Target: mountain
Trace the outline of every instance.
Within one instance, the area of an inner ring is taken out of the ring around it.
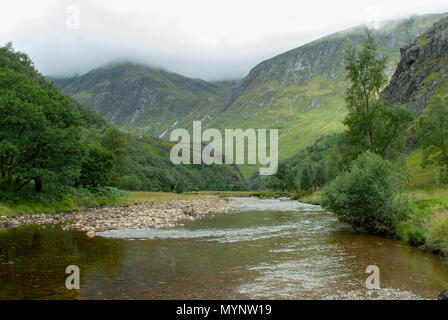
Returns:
[[[359,46],[364,36],[364,27],[357,27],[330,35],[267,60],[254,67],[245,78],[237,82],[209,83],[146,67],[132,64],[109,65],[92,71],[83,76],[72,79],[55,80],[65,93],[69,94],[119,126],[129,130],[136,130],[167,139],[170,130],[181,127],[191,129],[193,120],[203,120],[203,127],[223,128],[279,128],[279,158],[286,158],[312,143],[321,137],[343,129],[342,121],[346,114],[344,92],[348,84],[345,79],[344,58],[346,48],[351,45]],[[390,57],[388,73],[392,75],[400,59],[400,49],[430,28],[433,24],[445,15],[431,14],[386,22],[375,30],[380,52]],[[253,166],[240,166],[247,176],[257,169]]]
[[[208,125],[219,127],[243,127],[243,128],[264,126],[268,128],[279,128],[281,155],[287,157],[303,147],[311,144],[322,136],[342,129],[342,120],[345,115],[344,91],[348,84],[345,79],[344,58],[346,48],[350,45],[358,46],[364,37],[364,27],[359,27],[345,31],[336,33],[287,52],[263,62],[251,70],[248,76],[234,86],[222,113]],[[404,20],[387,22],[375,31],[380,52],[390,57],[388,72],[391,77],[400,58],[400,49],[413,40],[440,19],[442,15],[426,15],[414,17]]]
[[[175,122],[192,114],[217,103],[221,97],[226,95],[233,82],[223,82],[209,83],[202,80],[187,78],[177,74],[171,73],[145,66],[129,63],[119,63],[105,66],[94,70],[82,76],[69,79],[50,78],[62,89],[64,93],[69,94],[80,102],[87,105],[96,112],[117,126],[131,130],[139,129],[143,132],[162,137]]]
[[[448,16],[438,22],[426,32],[418,37],[411,43],[401,49],[401,59],[388,87],[384,91],[382,95],[385,99],[391,103],[396,103],[409,104],[415,113],[419,113],[423,110],[432,95],[437,94],[448,97]]]
[[[112,186],[127,190],[162,191],[235,190],[248,188],[237,166],[175,165],[170,161],[170,151],[172,144],[141,134],[123,133],[88,107],[65,94],[53,83],[40,74],[26,54],[14,50],[10,42],[5,46],[0,48],[0,109],[4,117],[0,117],[0,167],[2,174],[0,178],[0,198],[5,189],[7,193],[19,191],[33,181],[41,181],[40,192],[44,183],[51,186],[49,192],[61,187],[98,186]],[[188,87],[192,91],[206,90],[200,87]],[[212,90],[213,85],[205,84],[207,90]],[[73,83],[73,79],[67,79],[66,84]]]

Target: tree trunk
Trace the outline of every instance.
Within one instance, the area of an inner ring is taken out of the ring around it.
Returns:
[[[8,192],[12,192],[14,188],[14,181],[13,176],[11,172],[8,173],[7,186],[7,190]]]

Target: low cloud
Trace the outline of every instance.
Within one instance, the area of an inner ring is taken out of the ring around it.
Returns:
[[[362,23],[368,23],[413,13],[441,12],[448,11],[446,1],[427,1],[423,4],[410,1],[365,1],[364,5],[356,1],[327,1],[317,0],[312,3],[288,0],[270,1],[211,1],[207,0],[189,1],[141,1],[137,0],[119,1],[114,0],[80,1],[53,1],[49,0],[38,6],[30,6],[32,1],[18,1],[7,14],[3,9],[4,18],[0,24],[0,38],[2,42],[13,41],[16,48],[29,54],[41,72],[48,75],[67,76],[84,73],[106,63],[125,60],[147,64],[192,77],[210,80],[239,79],[243,77],[258,63],[268,58],[330,33]],[[73,10],[66,11],[71,5],[79,9],[79,29],[66,22],[73,14]]]

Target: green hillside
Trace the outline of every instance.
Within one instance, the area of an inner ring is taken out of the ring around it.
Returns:
[[[120,63],[118,64],[111,64],[94,70],[82,76],[70,79],[51,78],[63,91],[89,107],[120,128],[145,133],[159,137],[165,137],[168,130],[174,128],[178,122],[188,118],[201,119],[210,111],[210,106],[219,104],[226,95],[233,83],[224,81],[222,82],[210,83],[197,79],[190,79],[177,74],[171,73],[145,66],[129,63]]]
[[[303,148],[310,145],[320,137],[343,130],[342,120],[346,114],[344,96],[344,92],[347,85],[343,66],[345,49],[351,45],[358,46],[364,34],[364,27],[358,27],[330,35],[267,60],[254,67],[246,77],[238,82],[209,83],[146,67],[132,64],[109,65],[92,71],[83,76],[73,79],[55,80],[62,90],[85,104],[117,125],[127,130],[146,133],[166,139],[170,130],[180,128],[191,129],[193,120],[203,120],[203,127],[223,128],[279,128],[279,150],[281,159],[287,158]],[[428,29],[444,15],[432,14],[383,23],[376,32],[380,52],[390,57],[388,73],[390,78],[400,58],[400,49],[410,43],[414,38]],[[255,172],[257,166],[242,166],[241,168],[246,177]]]
[[[206,190],[238,190],[246,187],[244,179],[236,166],[174,166],[169,159],[170,146],[164,141],[149,137],[137,136],[119,130],[92,110],[61,91],[54,83],[48,80],[37,71],[32,62],[26,54],[14,51],[10,43],[0,49],[0,108],[3,115],[0,122],[0,199],[18,199],[43,195],[51,198],[81,188],[92,188],[115,187],[123,190],[176,192]],[[190,87],[192,91],[204,89]],[[206,83],[205,88],[212,87]],[[34,195],[33,187],[38,194]]]
[[[336,33],[280,55],[264,62],[255,67],[246,78],[233,87],[229,102],[224,111],[208,125],[219,127],[240,127],[247,128],[254,127],[279,128],[280,138],[280,157],[284,159],[301,149],[311,144],[319,138],[333,132],[341,131],[345,111],[344,92],[347,85],[343,66],[344,52],[349,45],[358,45],[363,37],[363,28],[359,27],[347,31]],[[406,20],[388,22],[375,31],[380,52],[390,57],[389,77],[391,76],[400,58],[400,49],[429,28],[439,19],[442,15],[426,15],[410,18]]]

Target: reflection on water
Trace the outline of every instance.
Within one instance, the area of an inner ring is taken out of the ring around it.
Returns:
[[[327,298],[345,298],[354,292],[365,292],[364,283],[367,276],[364,271],[368,265],[378,265],[381,271],[381,287],[408,293],[408,297],[434,298],[448,286],[448,266],[443,260],[434,255],[387,238],[352,233],[337,221],[332,214],[320,211],[319,207],[278,200],[251,200],[235,204],[235,212],[191,222],[175,229],[108,232],[89,240],[83,233],[52,228],[27,227],[0,231],[0,299],[52,299],[221,299],[244,298],[318,299]],[[65,288],[65,267],[72,264],[79,266],[81,271],[81,291],[70,291]]]

